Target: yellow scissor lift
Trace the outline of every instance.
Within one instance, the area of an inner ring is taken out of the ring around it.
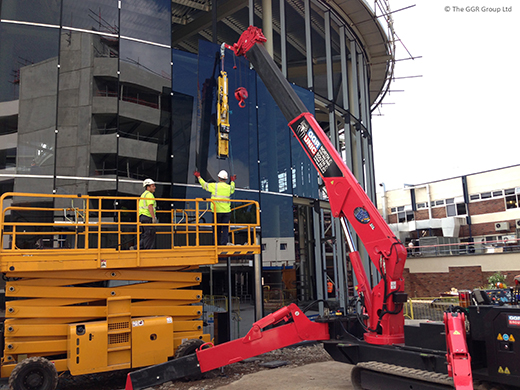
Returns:
[[[216,246],[216,223],[206,222],[212,200],[157,199],[159,224],[155,224],[157,249],[141,251],[139,244],[141,229],[137,214],[139,198],[134,198],[6,193],[0,198],[2,214],[0,221],[0,267],[6,281],[6,294],[3,355],[1,363],[1,377],[9,377],[12,389],[55,389],[58,372],[68,371],[74,375],[140,367],[159,363],[193,352],[195,348],[210,340],[210,336],[203,332],[200,282],[202,273],[196,271],[200,265],[217,264],[219,257],[253,255],[261,252],[255,236],[259,225],[259,209],[257,201],[232,200],[232,213],[241,214],[246,223],[233,222],[230,230],[232,246]]]

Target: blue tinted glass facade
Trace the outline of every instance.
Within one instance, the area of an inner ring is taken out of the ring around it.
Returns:
[[[151,0],[147,1],[137,0],[125,0],[121,2],[121,36],[127,38],[132,38],[144,41],[156,43],[169,46],[171,41],[171,0]],[[143,51],[142,58],[146,55]]]
[[[118,35],[119,33],[120,19],[119,15],[118,0],[91,0],[87,1],[67,0],[62,0],[63,11],[62,15],[62,24],[64,28],[71,28],[88,30],[98,33],[104,33]]]
[[[60,21],[60,6],[61,1],[51,0],[41,0],[37,1],[31,0],[3,0],[1,3],[1,18],[7,20],[29,22],[55,25],[59,25]]]

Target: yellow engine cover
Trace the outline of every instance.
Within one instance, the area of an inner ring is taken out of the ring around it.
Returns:
[[[68,354],[68,362],[69,370],[72,375],[78,375],[96,372],[106,371],[108,363],[107,357],[108,341],[107,329],[108,329],[106,321],[93,322],[78,324],[73,324],[69,325]]]
[[[132,320],[132,367],[139,367],[157,364],[165,362],[174,355],[173,328],[173,321],[171,317],[163,316],[158,317],[149,317],[137,318]]]

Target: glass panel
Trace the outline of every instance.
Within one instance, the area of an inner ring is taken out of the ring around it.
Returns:
[[[119,48],[118,38],[63,29],[61,37],[58,112],[57,157],[56,161],[57,187],[59,193],[80,194],[114,194],[116,190],[115,172],[116,168],[115,154],[117,147],[117,117],[118,56]],[[89,176],[95,178],[88,180]]]
[[[511,196],[506,196],[506,208],[509,209],[517,208],[518,207],[517,196],[515,195],[509,195]]]
[[[173,91],[188,95],[195,97],[197,96],[197,78],[198,56],[196,55],[178,50],[172,50],[172,56],[173,68],[172,81]]]
[[[318,198],[318,175],[316,169],[300,144],[297,138],[291,136],[291,156],[292,178],[292,191],[293,195],[316,199]],[[303,102],[310,113],[314,114],[314,94],[306,89],[294,86],[294,90]],[[292,133],[289,128],[285,127],[283,130]],[[283,117],[281,123],[284,123],[285,119]]]
[[[449,217],[455,216],[457,215],[456,210],[456,205],[452,204],[448,204],[446,208],[448,218]]]
[[[331,42],[332,52],[333,74],[333,101],[341,107],[343,107],[342,78],[343,76],[341,69],[341,51],[340,46],[339,27],[334,20],[331,20]]]
[[[291,186],[280,187],[278,179],[280,175],[289,174],[291,165],[291,133],[287,126],[285,119],[278,107],[260,79],[258,85],[258,99],[261,103],[258,108],[259,155],[260,157],[260,177],[262,190],[271,192],[292,193],[292,180],[289,182]]]
[[[327,78],[325,38],[324,19],[323,12],[319,9],[311,2],[312,49],[314,84],[314,90],[316,94],[326,98],[328,97],[327,88]]]
[[[19,98],[19,90],[21,78],[21,70],[25,69],[25,77],[29,77],[30,72],[29,69],[31,65],[36,64],[40,65],[46,59],[57,57],[58,49],[58,30],[53,28],[13,25],[0,22],[0,102],[15,100]],[[56,76],[54,73],[54,77],[49,80],[38,80],[39,90],[44,86],[50,90],[51,85],[54,79],[54,95],[56,86],[55,84]],[[56,62],[55,61],[53,70],[56,74]],[[39,65],[37,69],[42,69]],[[37,93],[36,89],[33,93]]]
[[[1,8],[0,14],[2,19],[11,20],[58,25],[59,27],[60,11],[60,0],[4,0],[0,2]]]
[[[85,1],[69,0],[63,0],[63,26],[78,28],[117,35],[119,31],[119,17],[118,0],[89,0]]]
[[[35,181],[27,178],[15,178],[14,191],[31,192],[39,191],[52,193],[53,187],[56,116],[57,60],[59,30],[45,27],[25,26],[0,23],[0,92],[0,109],[1,122],[8,133],[2,140],[4,146],[10,145],[9,154],[5,156],[7,162],[16,156],[17,161],[16,174],[48,175],[47,179],[39,179],[36,187]]]
[[[217,159],[216,125],[217,85],[221,69],[220,46],[204,41],[199,41],[199,72],[198,79],[200,102],[200,131],[195,142],[196,146],[195,159],[193,169],[199,170],[203,178],[208,181],[215,181],[218,173],[221,169],[227,170],[230,175],[237,174],[237,187],[254,189],[258,188],[257,172],[257,141],[255,113],[256,107],[254,99],[256,95],[254,73],[249,70],[249,64],[242,59],[234,57],[231,51],[227,51],[224,60],[224,70],[227,74],[228,82],[228,100],[230,113],[229,118],[230,129],[229,158]],[[248,91],[249,98],[244,101],[246,108],[240,108],[233,94],[240,86]]]
[[[146,178],[151,178],[156,181],[164,181],[169,182],[171,178],[171,134],[170,130],[171,118],[171,54],[170,49],[121,39],[121,49],[119,97],[119,134],[117,150],[117,160],[118,178],[124,180],[136,179],[140,181]],[[161,186],[158,186],[158,196],[162,196],[161,192]],[[139,187],[132,190],[139,192],[143,188]]]
[[[198,111],[197,101],[197,68],[198,56],[178,50],[172,50],[172,60],[173,64],[172,77],[172,86],[173,90],[172,101],[172,183],[196,183],[195,179],[192,174],[196,168],[194,162],[196,151],[196,142],[198,130],[198,122],[195,115]],[[186,186],[173,185],[172,188],[172,197],[177,198],[187,198],[186,190]]]
[[[171,0],[155,0],[151,1],[133,0],[126,0],[122,2],[121,15],[121,36],[134,38],[145,41],[163,44],[169,46],[171,42]]]
[[[293,206],[292,197],[269,194],[262,193],[260,197],[260,204],[262,212],[262,237],[268,238],[271,237],[293,237],[294,235],[293,211],[292,206]]]
[[[456,205],[457,207],[457,215],[465,215],[467,214],[466,205],[464,203],[460,203]]]
[[[293,4],[295,3],[287,3],[285,8],[286,16],[287,46],[288,79],[289,81],[305,88],[307,87],[306,53],[306,45],[304,13],[303,3]]]

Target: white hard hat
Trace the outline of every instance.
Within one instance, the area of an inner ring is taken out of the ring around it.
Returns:
[[[155,182],[151,179],[147,178],[149,179],[145,179],[143,182],[143,187],[145,187],[149,185],[155,184]]]
[[[222,170],[218,173],[218,177],[221,179],[226,180],[228,179],[228,175],[227,171],[223,170]]]

